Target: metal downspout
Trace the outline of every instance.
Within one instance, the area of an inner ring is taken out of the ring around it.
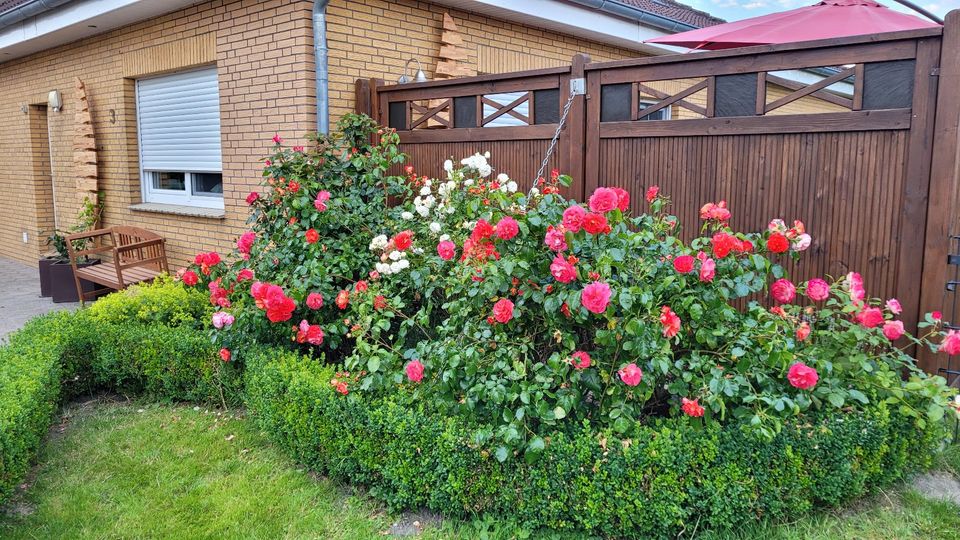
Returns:
[[[328,86],[329,82],[328,63],[328,49],[326,37],[326,15],[325,10],[330,0],[315,0],[312,13],[315,60],[315,77],[317,108],[316,124],[318,134],[329,134],[329,95]]]

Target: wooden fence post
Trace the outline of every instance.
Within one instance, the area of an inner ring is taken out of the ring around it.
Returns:
[[[960,64],[957,60],[960,56],[960,9],[948,13],[943,30],[939,71],[939,88],[936,105],[936,117],[933,135],[923,260],[923,270],[920,279],[921,292],[920,313],[943,309],[948,268],[947,257],[950,247],[950,234],[959,234],[957,214],[958,206],[958,184],[960,180],[960,140],[957,133],[960,128],[960,95],[956,92],[960,85]],[[946,358],[925,350],[920,352],[920,366],[928,372],[935,373],[939,367],[945,366]],[[899,275],[901,280],[911,280],[912,276]],[[955,324],[960,321],[947,321]]]
[[[599,186],[599,174],[600,168],[599,157],[600,135],[599,131],[600,125],[601,88],[600,81],[601,71],[586,71],[586,106],[585,129],[584,168],[584,194],[590,194]]]
[[[569,161],[568,173],[573,179],[573,183],[570,187],[570,197],[575,200],[584,201],[585,185],[585,136],[586,102],[584,94],[574,98],[566,121],[565,136],[565,144],[560,149]],[[585,73],[584,68],[590,61],[590,56],[580,53],[573,56],[569,80],[561,90],[561,107],[565,104],[571,92],[570,82],[582,78],[585,88]]]

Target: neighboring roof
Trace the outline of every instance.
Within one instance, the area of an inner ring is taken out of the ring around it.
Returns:
[[[619,2],[641,9],[645,11],[697,27],[702,28],[725,23],[726,21],[710,14],[673,0],[619,0]]]
[[[28,2],[33,0],[0,0],[0,14],[2,14]]]

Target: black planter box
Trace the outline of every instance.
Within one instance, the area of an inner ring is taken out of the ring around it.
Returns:
[[[57,262],[63,260],[58,257],[51,256],[39,259],[38,265],[40,281],[40,292],[42,297],[49,297],[52,295],[51,288],[50,267]]]
[[[72,266],[68,261],[59,261],[49,266],[50,276],[50,290],[54,303],[75,302],[79,302]],[[81,285],[84,292],[92,292],[106,289],[100,285],[81,279]],[[98,260],[76,264],[80,268],[85,267],[101,263]]]

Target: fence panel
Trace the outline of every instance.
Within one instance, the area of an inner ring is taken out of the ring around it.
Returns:
[[[575,179],[569,194],[579,199],[599,186],[621,186],[633,192],[633,212],[644,212],[643,190],[656,183],[671,199],[689,238],[698,231],[700,205],[725,199],[733,213],[732,226],[738,230],[761,230],[773,218],[803,221],[815,241],[799,263],[786,265],[796,280],[861,271],[870,295],[901,300],[906,326],[914,326],[920,313],[940,308],[945,283],[947,232],[957,220],[957,135],[960,112],[955,58],[960,48],[960,14],[950,14],[945,28],[599,63],[578,54],[568,67],[414,84],[385,86],[358,81],[358,103],[383,124],[398,128],[403,148],[421,173],[441,177],[443,160],[490,150],[494,165],[528,188],[536,173],[575,82],[582,78],[586,95],[574,95],[558,148],[547,167],[569,172]],[[924,354],[923,367],[935,372],[942,361]],[[954,62],[941,69],[941,56]]]

